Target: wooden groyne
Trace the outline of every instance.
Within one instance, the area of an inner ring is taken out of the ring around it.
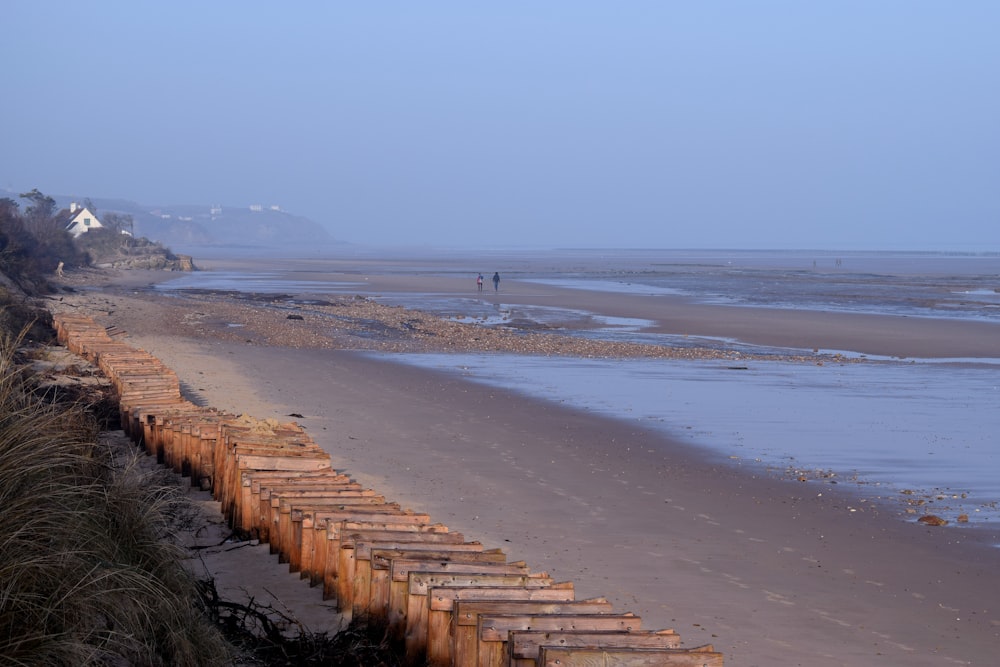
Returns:
[[[624,667],[721,667],[724,657],[710,645],[680,649],[681,638],[672,630],[646,631],[635,614],[616,611],[605,598],[576,600],[572,582],[556,582],[544,572],[534,572],[522,561],[509,561],[505,553],[455,533],[426,514],[403,507],[331,468],[329,455],[298,425],[229,414],[192,403],[182,396],[177,375],[149,353],[128,346],[87,316],[55,313],[54,320],[60,342],[101,369],[115,387],[123,430],[150,455],[213,494],[233,528],[267,543],[278,561],[309,580],[323,598],[333,600],[344,617],[384,625],[412,664],[554,667],[617,665]]]

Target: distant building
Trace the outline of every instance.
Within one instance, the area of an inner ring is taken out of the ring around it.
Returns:
[[[210,207],[210,215],[215,216],[222,215],[223,210],[221,205],[214,205]]]
[[[262,212],[263,210],[263,205],[259,204],[254,204],[249,207],[250,211],[255,212]]]
[[[68,211],[64,210],[60,213],[60,217],[64,217],[67,222],[65,228],[74,238],[78,237],[82,234],[94,229],[103,227],[96,215],[90,212],[88,208],[84,206],[79,206],[76,202],[72,202]]]

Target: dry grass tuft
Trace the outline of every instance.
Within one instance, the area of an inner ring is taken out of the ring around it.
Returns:
[[[194,581],[180,564],[180,552],[163,539],[180,496],[176,488],[152,482],[147,474],[114,466],[111,451],[97,444],[97,425],[82,407],[52,404],[32,394],[13,359],[22,337],[0,334],[0,657],[4,665],[206,665],[231,664],[229,649],[217,631],[207,622]]]

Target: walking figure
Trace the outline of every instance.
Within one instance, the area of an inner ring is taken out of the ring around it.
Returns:
[[[498,289],[500,281],[500,277],[498,272],[495,272],[493,278],[492,276],[492,280],[494,285],[495,292],[499,290]]]
[[[477,278],[477,283],[478,291],[481,292],[483,291],[483,287],[484,279],[483,275],[480,273]]]

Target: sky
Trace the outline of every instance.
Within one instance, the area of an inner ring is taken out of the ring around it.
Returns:
[[[3,4],[0,44],[0,188],[82,197],[128,199],[151,206],[175,204],[273,205],[320,222],[339,240],[373,245],[481,247],[780,248],[1000,251],[1000,3],[989,1],[878,0],[825,2],[535,1],[319,2],[193,1],[149,2],[9,0]]]

